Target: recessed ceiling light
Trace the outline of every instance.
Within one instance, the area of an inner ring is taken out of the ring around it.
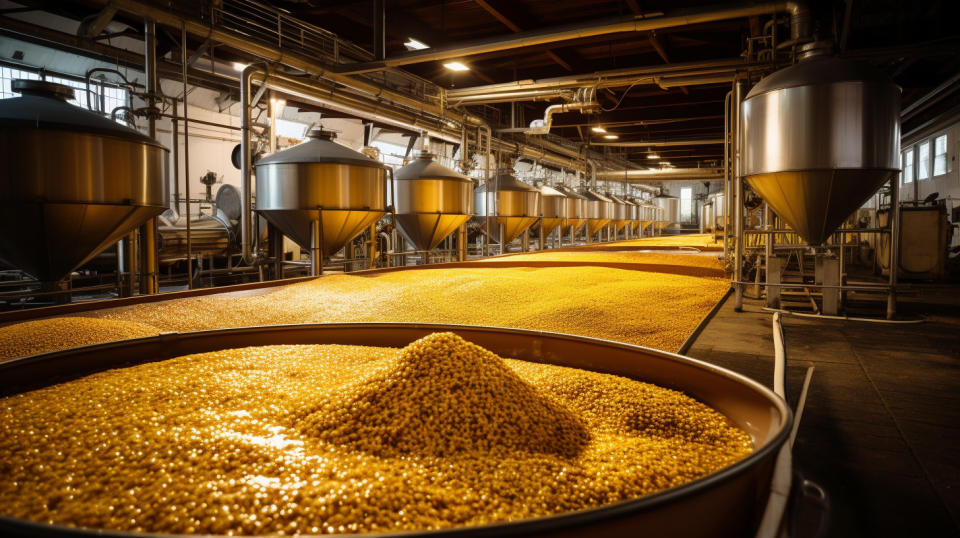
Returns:
[[[647,155],[647,159],[660,159],[660,157],[658,154],[654,153],[650,153]]]
[[[606,131],[603,127],[599,126],[594,126],[596,127],[592,127],[592,131],[598,133],[606,133]]]
[[[445,68],[455,71],[465,71],[470,70],[468,66],[458,61],[454,61],[443,64]]]
[[[421,50],[425,49],[430,48],[430,46],[412,37],[407,39],[409,40],[403,44],[409,50]]]
[[[248,68],[248,64],[243,63],[239,62],[233,62],[233,69],[239,72],[242,72],[247,66]]]
[[[619,138],[618,135],[612,134],[608,134],[603,137],[604,138],[610,140],[614,140]]]

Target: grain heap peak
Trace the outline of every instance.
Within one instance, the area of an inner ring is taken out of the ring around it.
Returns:
[[[303,433],[331,444],[351,447],[383,457],[417,456],[438,457],[462,454],[543,454],[575,458],[591,440],[586,426],[571,412],[552,398],[518,376],[500,357],[451,333],[435,333],[416,341],[399,351],[396,358],[334,394],[309,411],[298,425]]]

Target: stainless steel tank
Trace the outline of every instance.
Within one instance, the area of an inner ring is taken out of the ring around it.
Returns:
[[[192,255],[217,256],[226,256],[236,244],[237,238],[233,224],[224,211],[215,208],[213,214],[191,215],[190,230],[190,251]],[[187,237],[186,216],[167,211],[159,217],[159,258],[162,263],[168,263],[187,258]]]
[[[725,222],[725,197],[723,191],[709,195],[714,207],[713,211],[714,215],[713,228],[715,230],[723,229]]]
[[[615,227],[615,231],[619,232],[625,228],[629,223],[630,219],[630,211],[628,207],[628,203],[624,200],[614,195],[608,194],[607,197],[613,201],[613,206],[614,210],[612,223]]]
[[[394,184],[397,224],[400,231],[418,250],[429,251],[473,216],[473,180],[437,163],[433,154],[422,152],[412,162],[396,171]]]
[[[810,43],[801,48],[801,59],[797,64],[776,72],[761,80],[748,94],[742,105],[743,141],[742,174],[757,193],[809,244],[821,244],[851,212],[859,207],[884,183],[896,177],[899,171],[900,137],[900,89],[887,76],[868,64],[827,55],[830,49],[819,43]]]
[[[531,226],[540,218],[542,209],[540,190],[517,179],[513,174],[513,169],[502,169],[490,183],[490,192],[482,184],[475,190],[475,209],[479,217],[489,216],[491,220],[490,225],[491,232],[496,238],[498,233],[505,244],[510,243]]]
[[[58,281],[138,226],[163,212],[168,206],[168,150],[154,140],[130,128],[66,102],[73,97],[73,88],[42,81],[15,80],[11,85],[22,97],[0,100],[0,231],[0,261],[26,272],[42,281]]]
[[[657,219],[656,218],[657,207],[650,203],[644,202],[641,206],[641,232],[645,231],[653,225]]]
[[[587,206],[586,208],[587,199],[583,196],[571,188],[564,185],[560,185],[555,188],[566,196],[567,214],[567,218],[563,226],[572,228],[575,234],[586,221]]]
[[[639,204],[636,200],[630,199],[626,200],[628,209],[628,220],[629,218],[628,229],[631,234],[638,234],[640,230],[640,218],[641,208]]]
[[[542,186],[540,190],[541,195],[542,213],[542,217],[540,223],[540,232],[544,238],[567,221],[568,213],[567,197],[564,193],[554,188],[547,186]]]
[[[716,215],[715,214],[715,203],[713,199],[708,199],[708,201],[701,206],[701,227],[704,232],[712,232],[715,228]]]
[[[680,216],[680,200],[675,197],[667,195],[661,195],[654,198],[653,202],[660,210],[658,217],[658,221],[660,224],[660,229],[674,224],[679,224]]]
[[[450,331],[503,357],[582,369],[627,377],[681,391],[712,407],[750,435],[755,451],[738,462],[692,482],[647,495],[574,512],[482,526],[408,532],[408,537],[454,538],[465,536],[577,536],[634,537],[640,535],[694,538],[755,535],[770,491],[775,459],[788,436],[794,419],[784,401],[764,386],[738,373],[681,355],[599,339],[528,330],[448,325],[395,323],[379,324],[309,324],[225,329],[186,333],[174,333],[78,348],[0,362],[0,395],[11,395],[112,368],[120,368],[146,362],[237,347],[288,344],[331,344],[400,347],[434,332]],[[5,536],[103,537],[103,530],[52,525],[0,515],[0,532]],[[119,538],[160,537],[149,533],[110,531],[108,535]],[[369,533],[368,537],[397,536],[393,533]]]
[[[309,140],[259,160],[256,164],[256,211],[303,248],[311,249],[311,228],[313,223],[322,217],[323,254],[328,257],[340,250],[344,245],[385,214],[387,206],[386,166],[366,156],[334,142],[334,134],[314,129],[309,136]]]
[[[587,219],[587,228],[589,236],[597,233],[604,227],[610,224],[614,216],[614,209],[612,200],[600,194],[588,189],[582,193],[587,199],[587,206],[588,210]]]

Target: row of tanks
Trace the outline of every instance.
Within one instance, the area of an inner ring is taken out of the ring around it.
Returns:
[[[186,256],[186,219],[169,210],[169,165],[167,148],[136,131],[66,102],[73,97],[73,88],[42,81],[16,81],[11,85],[22,97],[0,101],[0,138],[7,165],[0,176],[3,229],[20,231],[0,236],[0,264],[22,270],[43,282],[58,282],[142,225],[152,222],[160,237],[160,249],[177,258]],[[586,190],[581,194],[564,185],[535,187],[516,179],[511,169],[503,169],[486,186],[437,163],[427,151],[394,173],[385,164],[335,142],[331,133],[316,130],[302,143],[259,160],[255,168],[257,186],[254,210],[290,239],[321,256],[332,256],[366,229],[380,220],[393,204],[395,224],[401,233],[418,251],[429,251],[472,218],[484,220],[484,232],[506,245],[536,224],[544,237],[559,229],[575,232],[586,224],[589,237],[608,229],[615,237],[641,233],[659,219],[651,206]],[[240,196],[232,190],[233,204],[216,200],[217,213],[190,219],[193,252],[213,254],[232,251],[241,207]]]
[[[639,236],[644,230],[662,228],[659,209],[652,205],[604,195],[588,189],[581,194],[564,185],[536,187],[517,179],[511,169],[502,169],[486,184],[476,184],[471,178],[439,164],[433,154],[423,151],[407,165],[393,172],[377,160],[336,143],[332,133],[316,130],[310,133],[308,141],[266,157],[256,164],[257,190],[256,211],[303,248],[330,256],[384,215],[390,205],[389,194],[393,193],[396,225],[403,237],[418,251],[429,251],[471,219],[494,241],[503,245],[509,244],[536,225],[540,236],[545,237],[560,229],[575,233],[586,223],[588,238],[608,230],[608,238]]]

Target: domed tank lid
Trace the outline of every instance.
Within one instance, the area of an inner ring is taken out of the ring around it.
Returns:
[[[750,90],[745,99],[749,99],[761,94],[782,89],[802,86],[828,84],[847,82],[857,82],[894,85],[885,73],[867,63],[828,55],[832,48],[830,43],[816,42],[804,45],[801,51],[802,60],[792,66],[777,71],[764,78]]]
[[[68,86],[45,81],[19,79],[12,82],[12,91],[20,93],[21,97],[0,100],[0,126],[17,128],[58,130],[114,137],[152,145],[164,148],[160,143],[134,129],[67,102],[74,97],[74,89]]]
[[[573,189],[565,185],[559,185],[555,188],[560,191],[569,198],[584,200],[586,200],[586,197],[578,193]]]
[[[395,171],[394,178],[398,180],[431,179],[439,179],[469,183],[473,183],[470,178],[451,169],[441,165],[435,161],[435,155],[425,152],[420,152],[418,156],[409,164]]]
[[[545,185],[540,188],[541,195],[545,197],[566,197],[566,194],[550,186]]]
[[[358,152],[334,142],[335,136],[333,132],[314,128],[308,135],[308,140],[290,148],[275,153],[256,162],[256,166],[276,164],[321,163],[354,165],[368,167],[385,168],[385,165]]]
[[[513,169],[500,169],[495,179],[490,182],[491,190],[496,191],[503,191],[540,192],[540,190],[517,179],[513,174]],[[485,187],[482,183],[478,188],[479,191],[484,191]]]

